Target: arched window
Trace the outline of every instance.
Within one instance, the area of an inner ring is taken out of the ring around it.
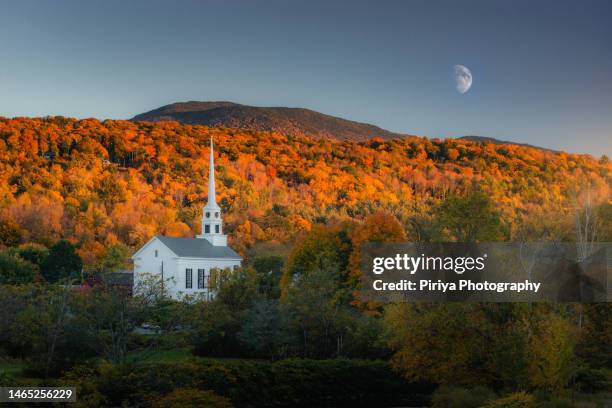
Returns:
[[[215,218],[219,218],[219,212],[215,212]]]
[[[155,253],[155,257],[158,257],[158,250],[157,249],[153,252]]]
[[[210,212],[206,212],[205,216],[206,214],[206,218],[210,218]]]

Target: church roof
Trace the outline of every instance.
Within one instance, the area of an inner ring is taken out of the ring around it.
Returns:
[[[158,239],[179,257],[200,258],[216,258],[243,259],[233,250],[227,246],[213,246],[208,240],[201,238],[181,238],[161,236],[157,236]]]

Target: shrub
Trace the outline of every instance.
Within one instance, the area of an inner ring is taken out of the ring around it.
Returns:
[[[35,277],[38,272],[38,268],[34,264],[8,252],[0,252],[0,284],[24,284],[33,282]]]
[[[594,392],[607,390],[610,386],[608,382],[608,378],[609,376],[604,369],[600,369],[582,368],[575,373],[575,382],[576,386],[580,391],[592,393]]]
[[[386,362],[378,361],[346,360],[304,360],[292,359],[281,361],[271,365],[272,379],[275,385],[272,396],[279,400],[279,405],[302,406],[389,406],[409,403],[414,404],[423,403],[426,398],[419,394],[420,387],[407,383],[391,370]],[[432,389],[428,389],[425,393],[429,393]]]
[[[15,380],[13,376],[8,373],[4,372],[0,372],[0,386],[14,386],[15,384]]]
[[[35,265],[39,268],[47,257],[50,251],[44,246],[36,243],[26,243],[28,244],[23,244],[18,247],[14,249],[17,255],[23,259]]]
[[[103,367],[97,381],[98,389],[113,406],[128,405],[141,405],[146,401],[150,401],[170,393],[173,389],[185,388],[211,389],[222,395],[229,395],[231,386],[236,382],[230,371],[218,363],[204,365],[189,361],[177,363],[159,363],[129,364],[118,366],[111,366]]]
[[[130,333],[128,338],[127,345],[127,350],[132,351],[142,349],[156,348],[159,342],[157,336],[146,335],[137,333]]]
[[[97,379],[100,375],[100,369],[89,365],[78,365],[73,367],[70,371],[66,372],[59,382],[59,385],[76,387],[77,395],[77,402],[69,406],[73,407],[84,408],[104,406],[108,406],[109,402],[101,393],[98,388]]]
[[[432,397],[432,408],[475,408],[480,407],[496,398],[496,394],[492,391],[484,387],[467,388],[454,386],[442,385],[434,393]]]
[[[152,408],[197,408],[201,407],[212,408],[231,408],[231,405],[228,399],[220,396],[209,390],[201,390],[189,388],[181,388],[173,391],[152,403]]]
[[[190,361],[167,363],[148,363],[101,367],[93,377],[96,385],[95,393],[99,393],[112,406],[140,406],[167,396],[177,389],[209,390],[228,399],[237,407],[267,407],[290,406],[300,407],[323,406],[370,406],[423,405],[429,402],[427,397],[432,390],[429,385],[410,384],[391,371],[384,361],[341,360],[286,360],[275,362],[244,360],[227,360],[195,359]]]
[[[537,405],[533,396],[524,392],[517,392],[491,402],[483,406],[482,408],[533,408]]]
[[[553,398],[546,401],[540,402],[539,402],[537,406],[539,408],[571,408],[575,406],[571,401],[571,400],[564,398]]]

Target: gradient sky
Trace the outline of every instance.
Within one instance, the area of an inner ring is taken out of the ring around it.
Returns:
[[[580,153],[612,155],[612,1],[471,0],[467,1],[256,1],[19,1],[0,1],[0,116],[66,115],[75,117],[124,118],[173,102],[191,100],[226,100],[253,105],[304,107],[353,120],[372,123],[393,131],[436,137],[480,135]],[[452,77],[454,64],[466,65],[472,72],[475,82],[467,94],[457,93]]]

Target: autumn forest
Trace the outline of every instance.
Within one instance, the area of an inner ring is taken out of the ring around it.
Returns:
[[[492,198],[504,224],[502,239],[517,239],[524,229],[524,224],[536,220],[561,223],[567,215],[568,226],[587,189],[591,200],[607,201],[612,183],[612,164],[604,155],[599,160],[590,156],[560,153],[513,145],[480,144],[466,141],[413,138],[390,140],[374,139],[364,142],[321,140],[270,133],[186,125],[170,122],[155,123],[120,121],[77,120],[62,117],[0,119],[0,243],[6,246],[32,242],[48,245],[63,237],[75,244],[86,265],[94,265],[111,245],[122,243],[134,250],[154,235],[189,236],[199,233],[199,219],[206,195],[208,140],[213,137],[217,147],[218,196],[226,216],[226,229],[233,245],[244,254],[259,242],[286,244],[318,223],[334,220],[360,220],[378,211],[393,213],[407,229],[410,240],[423,239],[422,221],[427,220],[433,208],[449,194],[465,192],[477,186]],[[540,230],[540,234],[565,233],[562,225],[551,225]]]
[[[522,407],[603,407],[610,388],[612,313],[609,303],[368,303],[359,298],[361,245],[368,242],[612,241],[612,164],[606,155],[599,158],[517,145],[419,137],[357,141],[286,135],[274,132],[191,125],[170,121],[144,122],[49,117],[0,119],[0,385],[76,386],[79,406],[194,407],[431,406],[435,408]],[[240,268],[215,272],[213,299],[170,299],[155,276],[147,290],[135,295],[109,283],[112,273],[132,268],[130,255],[156,234],[190,238],[199,234],[201,211],[207,200],[209,139],[215,140],[217,199],[224,213],[224,232],[245,261]]]

